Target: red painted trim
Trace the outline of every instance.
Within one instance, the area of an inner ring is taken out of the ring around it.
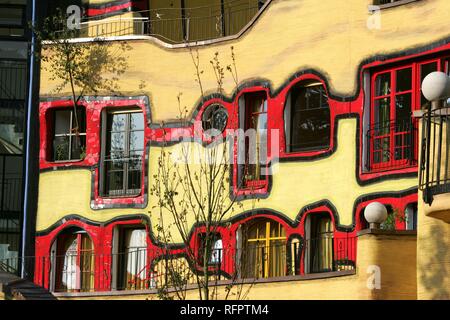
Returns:
[[[48,161],[49,157],[50,144],[52,139],[50,133],[52,129],[49,125],[49,115],[51,110],[63,108],[73,108],[72,100],[57,100],[49,102],[42,102],[39,109],[40,115],[40,170],[69,167],[73,166],[90,168],[97,166],[94,170],[95,174],[94,203],[97,206],[108,204],[143,204],[145,201],[144,189],[145,190],[146,160],[149,155],[144,150],[144,160],[142,163],[142,171],[141,194],[135,197],[117,198],[106,198],[99,195],[99,187],[100,173],[97,165],[100,161],[101,141],[101,119],[102,111],[107,108],[124,108],[137,107],[141,109],[143,113],[145,124],[149,123],[148,116],[146,110],[147,107],[143,100],[124,100],[114,100],[89,102],[83,101],[78,104],[86,108],[86,155],[85,159],[77,161],[57,162]],[[152,134],[150,128],[145,126],[144,147],[148,146]]]
[[[118,11],[120,11],[124,9],[128,9],[132,7],[132,3],[130,2],[119,5],[111,6],[112,7],[107,7],[99,9],[93,8],[88,8],[86,12],[88,17],[103,15]]]

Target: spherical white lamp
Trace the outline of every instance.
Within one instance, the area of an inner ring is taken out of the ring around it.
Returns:
[[[425,77],[422,83],[422,92],[425,98],[429,101],[435,101],[445,99],[450,96],[450,79],[445,73],[441,72],[432,72]]]
[[[370,228],[373,229],[378,229],[380,228],[380,224],[384,222],[387,218],[388,215],[386,207],[382,204],[378,202],[371,202],[365,209],[364,214],[366,221],[370,224]]]

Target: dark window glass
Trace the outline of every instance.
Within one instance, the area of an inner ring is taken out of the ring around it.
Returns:
[[[327,95],[322,85],[314,85],[310,86],[299,86],[293,89],[291,96],[291,132],[290,151],[304,151],[329,148],[330,142],[330,113]]]
[[[396,91],[397,93],[406,91],[410,91],[412,88],[412,69],[410,68],[407,68],[399,70],[396,73]]]
[[[20,5],[6,4],[0,4],[0,36],[13,37],[23,37],[25,32],[25,6]]]
[[[385,73],[377,76],[376,80],[375,89],[375,95],[378,96],[382,96],[389,95],[391,91],[391,80],[390,73]]]
[[[0,60],[0,154],[22,154],[24,139],[25,107],[27,72],[26,61],[18,61]]]
[[[22,7],[2,7],[0,4],[0,26],[22,26],[23,24],[23,11]]]
[[[52,161],[63,161],[80,160],[84,158],[86,154],[86,125],[85,108],[78,108],[77,112],[78,128],[76,119],[74,115],[74,110],[68,109],[61,109],[53,111],[54,123],[54,131],[52,147],[53,152]]]
[[[142,112],[120,112],[116,113],[108,113],[106,124],[106,146],[104,158],[104,187],[103,194],[106,196],[124,196],[137,195],[141,193],[142,171],[142,161],[144,150],[144,117]]]
[[[375,111],[374,115],[375,115],[374,123],[377,134],[385,134],[389,133],[390,129],[389,123],[390,121],[390,98],[381,98],[383,99],[375,100]]]
[[[438,66],[437,62],[431,62],[433,63],[422,64],[420,67],[420,83],[421,85],[425,77],[429,74],[438,70]],[[421,92],[421,107],[422,107],[427,104],[428,101],[427,100]]]

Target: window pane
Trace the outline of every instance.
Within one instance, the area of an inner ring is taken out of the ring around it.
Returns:
[[[124,168],[124,162],[123,157],[111,157],[113,158],[109,160],[105,160],[107,171],[114,171],[121,170],[121,172]]]
[[[142,151],[144,147],[144,131],[136,131],[130,133],[130,152],[133,151]]]
[[[412,68],[405,68],[407,69],[402,69],[397,71],[396,74],[396,92],[401,92],[408,91],[412,89]]]
[[[130,129],[133,130],[144,130],[144,117],[143,113],[132,113],[130,116],[131,120],[130,121]]]
[[[301,87],[292,93],[292,100],[291,104],[293,108],[292,112],[291,137],[291,149],[294,151],[317,149],[322,149],[329,146],[330,134],[330,114],[327,95],[322,85],[318,85],[310,87]]]
[[[86,133],[86,113],[84,108],[77,108],[77,118],[79,127],[78,129],[79,133]],[[75,128],[76,126],[76,122],[75,117],[72,118],[73,122],[72,127]]]
[[[402,94],[404,95],[400,95],[396,96],[396,131],[405,131],[408,127],[411,117],[411,94]]]
[[[132,154],[131,154],[129,159],[128,161],[130,170],[142,170],[142,152],[137,152]]]
[[[399,160],[412,158],[411,157],[411,135],[407,132],[408,133],[403,133],[395,135],[395,160]]]
[[[127,112],[123,113],[109,114],[107,119],[108,125],[108,129],[106,157],[105,161],[106,169],[105,193],[110,196],[129,196],[139,194],[141,189],[142,181],[142,160],[145,134],[144,133],[144,117],[142,113],[132,113]]]
[[[107,188],[106,188],[108,196],[109,195],[120,195],[123,191],[123,179],[124,175],[123,171],[112,171],[114,172],[109,172],[107,176],[106,183]]]
[[[68,110],[58,110],[56,111],[55,112],[55,133],[56,135],[63,134],[70,134],[71,132],[71,125],[70,127],[71,119],[71,115],[72,111]]]
[[[375,103],[375,110],[374,115],[375,117],[374,122],[376,133],[375,132],[376,135],[383,134],[390,132],[390,98],[382,98],[384,99],[376,100]]]
[[[128,189],[131,190],[140,190],[141,188],[141,173],[140,169],[141,169],[139,166],[139,171],[129,171],[128,176]]]
[[[0,154],[22,154],[24,140],[23,138],[24,126],[25,104],[23,101],[5,100],[0,99]]]
[[[390,160],[390,140],[389,136],[384,138],[376,139],[374,141],[374,163],[378,163],[387,162]]]
[[[437,63],[438,62],[434,62],[430,63],[421,65],[420,70],[420,79],[421,79],[420,83],[421,85],[425,77],[429,74],[438,70]],[[421,94],[421,107],[427,104],[428,100],[426,99],[422,93]]]
[[[86,154],[86,136],[80,136],[80,134],[77,138],[77,136],[72,136],[71,160],[77,159],[81,159],[85,158]]]
[[[54,161],[59,161],[70,160],[69,153],[69,136],[65,136],[61,137],[55,137],[53,144],[54,155],[53,156]]]
[[[78,136],[74,129],[76,125],[75,117],[71,117],[73,115],[73,110],[69,109],[59,110],[54,110],[54,128],[55,134],[53,144],[53,161],[59,161],[78,160],[83,159],[86,155],[86,124],[85,109],[81,108],[77,111],[79,127]],[[72,120],[73,128],[71,125],[71,118]]]
[[[23,12],[22,8],[14,8],[2,7],[0,4],[0,26],[22,26],[23,24]]]
[[[125,133],[123,132],[119,132],[115,133],[111,133],[109,138],[110,146],[109,151],[112,158],[113,154],[115,154],[117,158],[117,155],[122,154],[122,156],[125,151],[126,145],[126,140]]]
[[[375,96],[382,96],[389,95],[391,92],[391,74],[389,73],[386,73],[379,75],[376,77],[375,90]]]
[[[108,130],[114,132],[126,131],[126,114],[110,114],[108,117]]]

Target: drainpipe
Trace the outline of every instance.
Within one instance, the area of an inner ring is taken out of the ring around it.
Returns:
[[[30,175],[29,168],[30,137],[31,118],[31,114],[33,97],[33,86],[34,74],[35,60],[34,56],[35,48],[35,37],[34,32],[31,32],[31,47],[30,68],[28,89],[27,120],[26,139],[25,162],[24,188],[23,209],[22,232],[22,241],[21,256],[22,260],[21,269],[21,277],[25,279],[27,275],[25,265],[26,265],[25,260],[27,240],[27,227],[28,221],[27,217],[28,207],[28,198],[29,176]],[[31,0],[32,12],[31,23],[34,28],[36,19],[36,0]]]

